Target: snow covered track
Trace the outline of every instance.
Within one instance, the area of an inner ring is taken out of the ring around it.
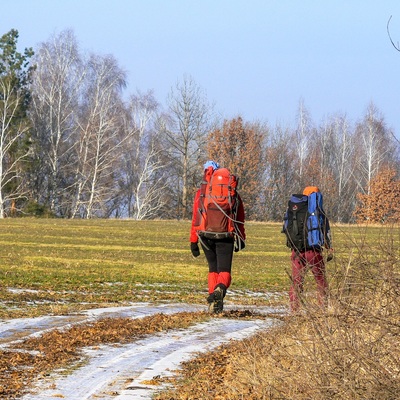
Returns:
[[[146,303],[139,303],[126,307],[116,307],[96,309],[90,309],[77,314],[65,316],[45,316],[33,318],[23,318],[12,320],[8,320],[0,322],[0,348],[6,346],[10,346],[13,340],[24,339],[30,336],[38,336],[51,329],[67,329],[74,324],[91,322],[100,318],[115,317],[120,317],[141,318],[159,313],[170,314],[185,311],[200,311],[205,308],[201,306],[178,304],[173,304],[153,306]]]
[[[158,377],[171,376],[180,363],[194,356],[196,352],[208,351],[232,339],[241,339],[250,335],[261,329],[266,329],[275,323],[276,319],[243,320],[219,317],[207,322],[194,325],[187,329],[171,331],[148,336],[129,344],[119,345],[106,345],[85,349],[85,354],[88,360],[86,364],[68,374],[54,374],[38,382],[38,386],[22,398],[26,400],[39,400],[61,398],[74,400],[93,399],[116,399],[120,400],[143,399],[151,399],[152,394],[161,387],[155,384]],[[32,335],[39,335],[49,329],[68,327],[75,323],[87,322],[103,317],[124,317],[139,318],[162,312],[168,314],[184,311],[195,311],[204,310],[204,306],[175,304],[171,305],[152,306],[147,304],[138,304],[130,307],[95,310],[89,310],[83,315],[69,317],[45,317],[4,322],[0,324],[0,342],[2,346],[12,347],[13,342]],[[265,312],[277,311],[265,308]]]

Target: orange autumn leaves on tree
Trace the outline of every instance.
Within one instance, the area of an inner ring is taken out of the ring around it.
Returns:
[[[240,193],[246,208],[246,214],[249,219],[256,217],[257,211],[257,202],[258,198],[257,194],[260,193],[261,181],[263,170],[263,149],[261,128],[256,124],[244,124],[242,118],[238,117],[233,119],[224,121],[222,128],[216,129],[209,134],[206,150],[209,158],[217,161],[222,166],[227,168],[239,178],[239,183]]]
[[[360,223],[364,222],[381,223],[381,224],[399,222],[400,218],[400,205],[399,201],[400,197],[400,181],[396,179],[396,172],[392,167],[383,169],[370,181],[369,194],[358,194],[359,205],[357,207],[354,213],[358,222]]]

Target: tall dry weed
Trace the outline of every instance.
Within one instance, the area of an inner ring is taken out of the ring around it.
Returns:
[[[227,399],[375,399],[394,400],[400,397],[400,351],[399,347],[400,327],[400,271],[399,242],[393,231],[372,240],[352,241],[348,249],[348,255],[335,260],[335,270],[330,279],[330,300],[327,310],[320,309],[305,296],[302,314],[288,317],[285,324],[241,343],[230,361],[230,377],[225,382]]]

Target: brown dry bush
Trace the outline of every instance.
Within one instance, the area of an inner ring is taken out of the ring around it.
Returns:
[[[176,391],[158,399],[246,399],[250,400],[275,399],[371,399],[394,400],[399,398],[400,388],[400,352],[399,348],[400,326],[400,281],[399,250],[395,240],[389,235],[377,242],[372,250],[370,243],[358,243],[356,250],[352,244],[351,253],[346,261],[336,260],[336,271],[331,278],[330,303],[326,310],[322,310],[304,296],[303,310],[299,315],[288,316],[283,324],[246,340],[223,347],[209,360],[204,356],[200,356],[201,362],[190,362],[184,366],[184,385]],[[215,362],[224,375],[214,380]],[[204,382],[208,375],[209,385],[196,386],[196,382]]]

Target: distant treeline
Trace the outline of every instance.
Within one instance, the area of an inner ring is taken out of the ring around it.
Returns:
[[[281,221],[290,194],[299,192],[307,185],[318,185],[323,193],[326,212],[332,221],[351,222],[357,219],[384,222],[398,218],[394,212],[384,213],[387,205],[382,203],[382,193],[390,186],[390,196],[398,196],[399,143],[372,102],[356,124],[351,124],[344,114],[333,115],[318,126],[312,121],[304,103],[300,101],[294,127],[274,125],[257,121],[246,121],[239,115],[226,119],[220,119],[200,88],[190,76],[185,76],[173,86],[163,108],[151,91],[126,95],[127,77],[113,56],[82,53],[72,31],[67,30],[32,49],[19,53],[17,49],[18,31],[12,30],[0,37],[0,217],[29,215],[68,218],[127,218],[142,219],[165,218],[190,218],[193,195],[202,178],[202,165],[208,159],[214,159],[240,178],[239,190],[245,205],[247,220]],[[378,217],[371,211],[377,201],[381,212]]]

